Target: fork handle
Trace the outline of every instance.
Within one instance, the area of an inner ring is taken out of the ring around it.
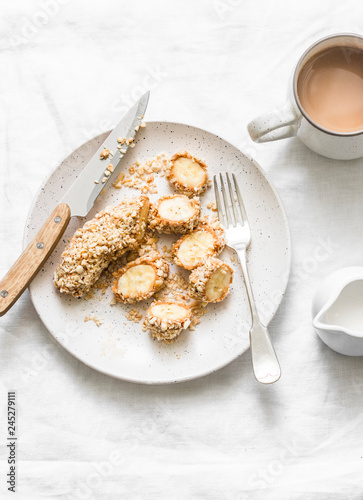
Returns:
[[[278,381],[281,375],[281,369],[267,329],[259,320],[258,322],[254,323],[250,331],[250,341],[252,361],[254,374],[257,381],[263,384],[270,384]]]
[[[259,318],[247,267],[246,247],[237,251],[242,270],[247,292],[251,313],[252,324],[249,334],[253,369],[256,380],[263,384],[270,384],[278,381],[281,375],[281,369],[267,329],[261,322]]]

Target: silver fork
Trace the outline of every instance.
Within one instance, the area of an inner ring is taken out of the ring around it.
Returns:
[[[219,183],[216,175],[214,178],[214,188],[219,220],[225,229],[227,245],[236,251],[242,270],[251,312],[251,327],[249,333],[253,368],[255,377],[257,381],[263,384],[270,384],[275,382],[280,379],[281,373],[280,366],[267,329],[261,322],[259,318],[248,272],[246,253],[251,241],[251,233],[246,212],[240,191],[234,174],[232,174],[232,182],[229,173],[225,172],[225,182],[222,173],[219,173]]]

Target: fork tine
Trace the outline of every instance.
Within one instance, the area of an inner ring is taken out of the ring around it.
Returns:
[[[220,198],[218,184],[216,175],[214,175],[213,182],[214,186],[214,190],[217,208],[218,217],[220,222],[222,225],[226,225],[225,222],[223,212],[223,206]]]
[[[241,222],[241,218],[237,209],[235,197],[232,187],[229,174],[230,173],[226,172],[226,177],[230,196],[232,209],[234,218],[234,224],[232,225],[236,226],[240,222],[243,226],[243,218]]]
[[[234,172],[232,175],[234,185],[237,195],[238,204],[242,217],[243,221],[244,223],[244,221],[248,223],[248,219],[247,215],[243,201],[239,188]]]
[[[231,217],[229,208],[228,199],[227,201],[228,196],[225,189],[223,177],[221,171],[219,174],[223,201],[224,203],[225,213],[227,221],[227,225],[230,225],[231,223]]]

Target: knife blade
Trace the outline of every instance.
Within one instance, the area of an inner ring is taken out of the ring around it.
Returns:
[[[149,99],[149,92],[146,92],[125,115],[100,147],[82,171],[43,225],[35,237],[20,256],[5,276],[0,282],[0,316],[4,315],[18,299],[36,275],[55,247],[67,227],[72,216],[86,216],[100,193],[112,177],[113,173],[129,148],[143,119]],[[105,159],[101,159],[101,152],[106,148],[114,153]],[[119,138],[133,139],[124,143],[119,151],[117,147]],[[113,169],[106,169],[111,164]],[[106,170],[109,174],[105,174]]]
[[[148,102],[150,92],[146,92],[134,105],[126,114],[102,144],[64,196],[60,203],[66,203],[71,209],[71,216],[86,216],[100,193],[112,176],[110,174],[103,183],[107,167],[110,163],[115,170],[130,146],[127,142],[122,145],[122,154],[117,148],[118,143],[117,138],[134,139],[138,128],[142,121]],[[113,155],[105,159],[101,159],[100,154],[105,148],[110,150]]]

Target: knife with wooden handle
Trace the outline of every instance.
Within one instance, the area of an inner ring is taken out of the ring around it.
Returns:
[[[18,299],[39,271],[54,249],[67,227],[71,217],[76,216],[84,217],[88,214],[98,196],[111,178],[113,174],[105,176],[105,171],[110,172],[107,168],[111,163],[113,173],[132,143],[128,141],[123,144],[121,152],[117,149],[119,137],[129,139],[134,138],[144,117],[149,98],[149,92],[146,92],[126,114],[100,147],[85,167],[41,228],[35,237],[13,265],[6,275],[0,282],[0,316],[4,315]],[[101,156],[106,147],[111,152],[107,158],[107,152]],[[101,157],[106,155],[105,160]]]

